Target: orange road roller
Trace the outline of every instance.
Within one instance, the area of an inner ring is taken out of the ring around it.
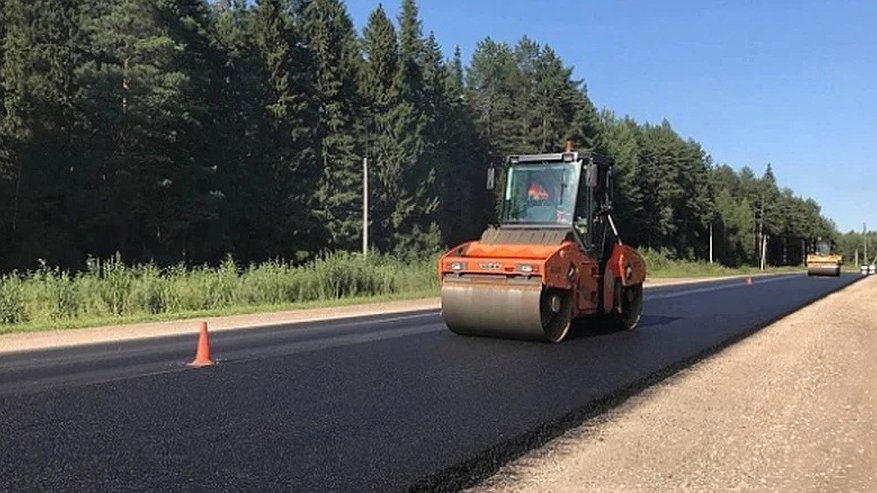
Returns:
[[[456,334],[560,342],[567,336],[573,323],[582,320],[607,319],[620,330],[632,330],[639,324],[643,306],[643,285],[646,275],[646,262],[636,250],[622,243],[612,217],[612,161],[598,154],[575,152],[568,143],[566,153],[509,156],[503,173],[502,210],[499,225],[489,227],[478,241],[467,242],[449,250],[440,258],[438,268],[441,281],[441,314],[448,328]],[[496,168],[488,171],[488,189],[495,189]]]

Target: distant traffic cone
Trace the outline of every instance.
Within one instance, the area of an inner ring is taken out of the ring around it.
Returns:
[[[751,275],[747,277],[747,285],[753,285],[752,275],[751,277]]]
[[[202,322],[195,359],[188,365],[192,367],[203,367],[215,365],[215,362],[211,359],[209,337],[207,327],[207,321]]]

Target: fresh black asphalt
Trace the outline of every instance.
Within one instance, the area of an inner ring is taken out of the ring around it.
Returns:
[[[650,384],[714,352],[778,318],[857,280],[857,275],[828,278],[788,275],[759,278],[749,287],[742,279],[647,289],[643,325],[633,332],[615,332],[585,326],[577,328],[571,340],[557,344],[460,337],[445,330],[437,311],[431,311],[215,333],[211,340],[217,367],[195,370],[184,365],[193,358],[197,330],[188,336],[0,356],[0,491],[117,491],[121,490],[228,491],[378,491],[454,489],[473,484],[500,465]]]

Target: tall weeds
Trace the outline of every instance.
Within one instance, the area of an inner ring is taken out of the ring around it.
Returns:
[[[357,254],[335,253],[300,266],[280,261],[240,266],[229,256],[217,267],[187,267],[180,265],[164,268],[151,264],[128,266],[118,256],[108,259],[89,259],[83,272],[71,273],[42,264],[36,271],[0,276],[0,330],[15,325],[46,325],[60,321],[91,320],[111,320],[115,318],[181,314],[194,311],[231,309],[252,306],[281,306],[299,302],[320,301],[427,291],[438,287],[434,256],[404,260],[388,256],[373,255],[366,259]]]

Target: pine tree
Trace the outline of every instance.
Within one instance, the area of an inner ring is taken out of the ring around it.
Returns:
[[[271,148],[269,122],[265,108],[268,76],[265,65],[254,43],[252,31],[252,12],[243,0],[237,0],[223,7],[217,12],[213,37],[213,44],[220,58],[216,76],[217,86],[212,104],[218,124],[210,140],[217,156],[218,195],[222,198],[219,209],[223,222],[223,250],[240,259],[264,258],[270,249],[262,235],[270,227],[258,219],[265,211],[265,191],[260,188],[272,176],[265,161],[265,150]]]
[[[437,241],[437,232],[430,226],[431,218],[437,207],[437,200],[431,192],[434,181],[434,172],[423,157],[428,145],[425,137],[426,123],[414,100],[419,91],[410,85],[410,70],[403,68],[410,65],[411,52],[402,59],[395,29],[382,8],[378,7],[371,15],[365,30],[364,46],[366,59],[364,79],[369,110],[369,123],[374,133],[374,139],[369,144],[369,156],[373,156],[376,184],[375,219],[377,246],[383,250],[393,249],[405,252],[434,248]]]
[[[563,140],[573,141],[579,149],[604,153],[608,152],[607,145],[601,131],[600,118],[596,109],[589,97],[584,81],[577,81],[572,98],[573,113]]]
[[[441,89],[434,94],[436,121],[433,131],[433,140],[437,150],[435,155],[436,182],[440,200],[438,218],[443,244],[458,244],[478,237],[488,222],[494,219],[491,199],[484,186],[484,182],[488,161],[469,107],[465,101],[464,71],[459,47],[455,50],[453,60],[446,66],[441,64],[434,37],[430,36],[427,42],[428,52],[425,74],[426,87],[436,91],[437,86]],[[445,77],[439,87],[439,76]]]
[[[543,149],[543,140],[546,136],[540,130],[546,118],[551,116],[541,112],[546,108],[539,108],[540,94],[539,82],[543,74],[541,62],[541,46],[529,38],[524,36],[514,48],[514,65],[509,75],[510,79],[508,88],[509,94],[514,103],[511,118],[517,123],[513,138],[519,153],[531,153],[548,152]]]
[[[89,88],[86,110],[93,125],[92,145],[89,154],[92,175],[101,177],[102,188],[95,192],[113,205],[103,227],[112,224],[111,234],[119,243],[105,246],[94,254],[110,254],[104,248],[115,245],[123,256],[133,260],[203,259],[210,255],[202,249],[201,232],[217,219],[210,194],[213,179],[206,138],[210,119],[207,96],[209,84],[205,5],[201,1],[121,0],[111,4],[99,4],[86,26],[92,50],[91,59],[79,73],[84,86]]]
[[[3,88],[4,106],[0,173],[7,178],[5,187],[10,193],[2,196],[0,208],[8,211],[5,228],[8,235],[5,258],[11,265],[31,265],[36,258],[43,258],[53,264],[65,264],[78,254],[72,242],[76,237],[77,215],[80,211],[73,207],[76,185],[81,179],[79,154],[75,148],[76,134],[80,122],[76,109],[78,88],[73,72],[80,63],[81,55],[77,47],[81,33],[78,25],[79,3],[72,0],[5,0],[3,15],[5,38],[3,57]]]
[[[312,53],[304,47],[299,29],[282,0],[259,0],[253,15],[253,30],[254,42],[267,74],[265,104],[269,128],[268,141],[270,147],[265,150],[265,159],[258,182],[264,190],[260,213],[251,219],[266,223],[260,234],[264,235],[265,246],[263,254],[270,257],[303,258],[316,252],[324,242],[322,229],[315,211],[317,191],[322,173],[318,164],[317,121],[318,102],[314,87],[315,68]]]
[[[391,114],[391,125],[399,152],[394,157],[403,173],[403,187],[409,203],[409,213],[400,216],[396,228],[395,249],[403,252],[433,250],[437,248],[440,240],[436,215],[440,196],[435,185],[435,169],[438,153],[435,123],[438,117],[436,104],[439,104],[440,90],[439,82],[443,77],[438,45],[433,37],[431,46],[422,36],[422,26],[415,0],[403,0],[399,21],[400,69],[394,82],[399,99]],[[432,87],[427,86],[426,76],[431,76]]]
[[[719,218],[719,226],[715,229],[716,245],[716,253],[723,264],[736,267],[742,263],[747,263],[752,260],[747,252],[749,243],[749,233],[753,226],[753,213],[747,200],[737,200],[726,187],[720,191],[715,199],[716,210]]]
[[[693,259],[703,259],[708,257],[708,228],[714,208],[713,192],[709,177],[712,164],[711,159],[705,152],[699,143],[691,139],[683,142],[680,137],[682,148],[680,167],[680,183],[687,193],[683,195],[677,203],[677,207],[681,212],[681,220],[680,231],[675,240],[678,251],[683,251],[686,258]]]
[[[323,171],[319,194],[319,207],[334,249],[354,250],[362,233],[360,206],[362,199],[362,172],[360,167],[361,155],[357,148],[364,132],[358,125],[364,113],[357,86],[358,72],[362,62],[355,30],[343,3],[338,0],[314,0],[305,8],[303,29],[308,43],[314,53],[316,62],[316,93],[319,99],[319,123],[317,128],[320,150],[319,160]]]
[[[383,249],[389,247],[393,228],[391,217],[394,211],[394,200],[402,195],[401,170],[393,168],[387,154],[392,150],[393,144],[388,138],[389,128],[388,114],[398,98],[394,84],[399,67],[399,52],[397,35],[392,23],[380,5],[371,14],[364,30],[363,48],[365,56],[362,75],[363,81],[361,85],[364,99],[367,105],[366,128],[366,157],[371,160],[370,191],[372,195],[371,206],[371,220],[372,238],[383,238],[377,242],[378,248]]]
[[[645,202],[644,175],[641,170],[638,136],[639,129],[635,121],[627,117],[619,121],[610,111],[606,110],[601,115],[602,125],[606,143],[606,151],[614,162],[613,174],[614,178],[614,209],[613,218],[618,222],[624,241],[635,245],[644,244],[644,237],[641,232],[646,230],[646,212],[650,205]]]
[[[507,155],[524,152],[521,148],[521,127],[518,117],[517,103],[515,99],[514,79],[517,69],[514,52],[507,44],[494,42],[490,37],[478,43],[474,52],[467,75],[467,93],[466,98],[473,111],[482,137],[489,147],[490,151],[489,160],[495,164],[502,164]]]
[[[12,198],[14,194],[15,169],[12,160],[12,156],[8,154],[9,144],[7,144],[5,134],[2,129],[2,122],[6,120],[5,99],[5,70],[6,18],[6,0],[0,0],[0,243],[10,245],[11,239]],[[0,261],[0,272],[4,271],[4,265]]]
[[[450,226],[448,223],[449,217],[447,208],[450,198],[447,193],[451,175],[456,175],[455,179],[462,179],[463,175],[458,172],[463,163],[454,161],[454,150],[464,143],[452,140],[453,126],[463,126],[465,121],[453,120],[452,109],[453,88],[449,79],[450,75],[434,33],[431,33],[423,43],[422,78],[422,92],[421,109],[427,117],[428,124],[425,130],[429,146],[424,158],[431,169],[435,170],[435,186],[432,193],[438,202],[436,220],[439,230],[442,234],[441,241],[445,243]]]
[[[178,221],[175,244],[177,249],[182,248],[183,259],[198,263],[210,260],[219,260],[224,254],[222,237],[214,234],[220,221],[218,213],[222,200],[217,172],[218,162],[222,157],[216,154],[209,141],[219,125],[213,97],[218,87],[218,55],[211,45],[212,21],[207,0],[163,0],[162,12],[170,36],[185,48],[178,58],[179,69],[186,74],[188,81],[184,89],[185,105],[183,124],[178,126],[176,157],[177,165],[180,169],[177,175],[178,184],[175,215],[184,217],[183,221]]]
[[[5,72],[4,74],[6,43],[6,27],[7,23],[6,8],[6,0],[0,0],[0,102],[5,102]],[[5,119],[6,111],[4,104],[0,104],[0,123]],[[2,172],[2,168],[0,168],[0,180],[5,176]]]
[[[545,46],[538,57],[538,68],[536,79],[534,107],[536,111],[537,118],[533,126],[531,139],[535,141],[540,152],[555,152],[563,147],[565,140],[573,141],[579,150],[599,150],[599,121],[592,103],[588,98],[582,81],[572,80],[572,69],[564,66],[562,61],[550,47]]]

